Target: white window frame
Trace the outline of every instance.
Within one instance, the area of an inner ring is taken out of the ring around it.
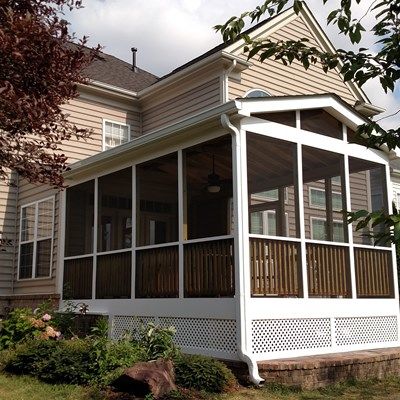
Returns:
[[[310,235],[311,239],[309,240],[317,241],[321,241],[325,242],[328,240],[324,239],[325,240],[320,239],[316,239],[312,236],[314,236],[313,221],[316,220],[327,222],[327,219],[322,217],[318,217],[310,216]],[[332,222],[342,224],[343,228],[344,226],[344,224],[342,220],[333,219]],[[335,243],[343,244],[347,243],[345,241],[341,242],[333,241],[334,240],[328,242]]]
[[[261,192],[257,193],[251,194],[251,199],[253,200],[260,201],[275,202],[279,201],[279,197],[278,199],[268,196],[260,195]],[[288,187],[285,187],[284,190],[284,203],[287,204],[288,204]],[[278,189],[270,189],[273,190],[280,190]]]
[[[17,271],[17,281],[40,280],[52,278],[53,251],[54,241],[55,212],[55,196],[51,196],[36,201],[21,205],[20,208],[20,215],[19,222],[20,220],[19,231],[18,258]],[[37,235],[38,225],[38,214],[39,204],[48,200],[52,200],[52,223],[51,236],[41,237],[38,239]],[[48,240],[51,239],[50,252],[50,256],[49,275],[41,277],[36,277],[36,267],[37,245],[38,241]],[[32,274],[30,278],[20,278],[20,269],[21,247],[24,244],[30,243],[33,242]],[[32,240],[22,241],[22,219],[23,213],[22,211],[24,208],[35,205],[34,235]]]
[[[106,135],[106,131],[105,126],[106,128],[106,123],[117,124],[122,126],[126,126],[128,129],[128,142],[132,141],[131,140],[131,127],[129,124],[122,122],[103,118],[102,123],[102,150],[105,151],[106,149],[105,139]],[[115,146],[113,147],[117,147],[119,146]]]
[[[325,189],[315,187],[311,187],[311,186],[307,189],[309,189],[309,208],[313,209],[326,210],[326,207],[323,207],[312,203],[312,199],[311,192],[313,190],[319,191],[324,193],[325,196]],[[332,191],[332,195],[335,194],[339,195],[342,197],[342,192]],[[333,208],[332,206],[332,211],[336,212],[340,212],[342,209]],[[333,207],[333,203],[332,201],[332,205]]]

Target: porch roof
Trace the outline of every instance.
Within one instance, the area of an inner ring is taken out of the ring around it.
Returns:
[[[355,131],[358,125],[369,121],[335,94],[329,93],[327,94],[301,95],[287,96],[275,96],[260,98],[239,98],[215,107],[139,137],[127,143],[99,153],[70,165],[70,170],[64,173],[65,179],[72,179],[79,175],[84,174],[125,161],[130,154],[140,149],[144,150],[152,145],[170,140],[182,139],[184,135],[201,134],[201,130],[205,128],[221,127],[220,118],[222,114],[234,115],[238,118],[247,117],[254,113],[261,112],[273,112],[308,109],[322,108]],[[393,151],[389,152],[387,148],[382,145],[381,150],[391,155],[392,158],[397,158],[397,154]]]

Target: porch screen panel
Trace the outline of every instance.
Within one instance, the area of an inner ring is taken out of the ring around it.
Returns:
[[[255,133],[247,133],[247,159],[249,206],[249,228],[251,234],[287,237],[299,237],[297,176],[296,145],[291,143],[269,138]]]
[[[344,211],[346,208],[346,200],[344,182],[344,156],[339,154],[309,147],[303,145],[303,184],[304,206],[304,221],[306,238],[312,240],[336,242],[342,243],[348,241],[347,234],[347,230],[346,215]]]
[[[128,252],[101,255],[97,257],[96,289],[96,299],[130,298],[131,294],[131,264],[132,254],[129,250]]]
[[[224,136],[187,149],[184,152],[185,205],[184,216],[184,239],[195,239],[216,236],[230,235],[234,228],[232,204],[233,191],[232,180],[232,148],[230,136]]]
[[[130,167],[111,174],[98,178],[98,246],[97,251],[100,252],[118,250],[132,247],[132,170]]]
[[[93,265],[93,257],[87,257],[83,258],[64,260],[63,294],[63,299],[67,300],[70,299],[88,299],[92,298],[92,287]]]
[[[342,123],[323,109],[312,109],[308,110],[300,110],[301,129],[309,131],[334,138],[339,139],[343,139]]]
[[[66,192],[66,217],[65,240],[65,256],[75,256],[93,253],[94,213],[94,181],[92,180],[87,182],[68,188]]]
[[[137,212],[137,246],[152,245],[178,241],[178,180],[177,153],[168,155],[136,166],[136,177],[137,185],[136,190],[137,204],[136,208]]]
[[[351,157],[349,157],[350,186],[351,198],[351,207],[352,211],[365,210],[369,212],[373,212],[382,210],[387,212],[388,208],[385,169],[383,165]],[[357,231],[353,225],[353,240],[355,244],[373,245],[373,240],[369,235],[370,233],[377,234],[383,232],[383,227],[379,225],[373,228],[368,226],[361,230]],[[385,245],[383,242],[379,245]]]
[[[136,287],[135,292],[136,298],[175,298],[179,297],[179,253],[178,246],[165,246],[147,250],[140,250],[136,251]]]

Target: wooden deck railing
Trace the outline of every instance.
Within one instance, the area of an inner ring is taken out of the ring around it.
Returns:
[[[311,243],[307,243],[306,248],[306,252],[308,279],[308,291],[310,297],[351,297],[351,288],[349,266],[349,247]]]
[[[233,238],[202,242],[190,243],[184,245],[184,289],[185,297],[233,297],[235,292],[234,275],[234,251]]]
[[[132,254],[129,250],[128,252],[101,255],[97,257],[96,291],[96,299],[131,298],[131,262]]]
[[[250,259],[251,281],[251,292],[252,296],[283,296],[287,297],[291,296],[295,297],[300,296],[302,291],[301,278],[301,268],[300,243],[291,241],[275,240],[256,238],[250,238]]]
[[[392,251],[360,248],[355,248],[354,250],[357,296],[362,298],[375,297],[394,297],[393,277],[392,266]]]
[[[63,294],[63,299],[92,299],[92,287],[93,265],[93,258],[91,257],[83,258],[64,260]]]
[[[151,249],[139,250],[136,251],[136,298],[168,298],[179,297],[179,253],[178,246],[167,246],[165,247],[159,247]]]

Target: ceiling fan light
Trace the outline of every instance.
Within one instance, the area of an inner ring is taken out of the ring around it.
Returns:
[[[221,188],[219,185],[208,185],[207,187],[207,191],[210,193],[216,193],[220,192]]]

